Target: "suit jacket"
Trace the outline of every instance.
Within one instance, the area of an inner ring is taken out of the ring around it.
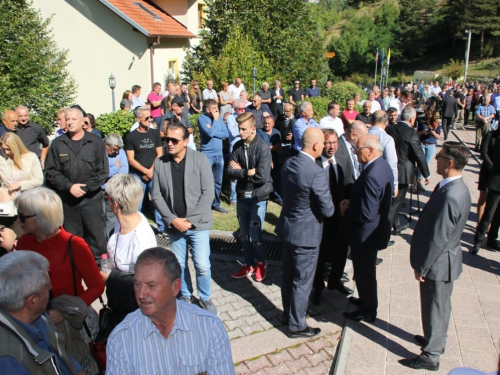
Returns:
[[[366,167],[358,178],[353,184],[350,195],[350,207],[345,211],[344,216],[346,223],[346,232],[348,244],[354,249],[373,248],[382,249],[386,248],[389,240],[391,228],[390,215],[394,180],[392,171],[389,165],[381,155]]]
[[[211,206],[214,196],[214,181],[211,167],[209,162],[207,156],[197,151],[187,148],[185,159],[184,184],[184,197],[186,205],[186,218],[193,226],[195,230],[209,230],[212,226],[213,220],[211,210]],[[152,200],[162,217],[166,227],[170,227],[173,220],[177,218],[174,211],[173,184],[171,172],[171,166],[172,160],[170,155],[167,153],[160,158],[156,159],[154,166]]]
[[[288,133],[292,133],[293,126],[295,122],[298,119],[294,118],[290,119],[287,126],[286,123],[286,116],[283,114],[278,117],[275,128],[280,131],[282,139],[282,143],[285,144],[294,144],[293,138],[289,141],[285,139],[285,138]]]
[[[286,100],[284,89],[280,87],[277,91],[274,87],[270,89],[271,97],[271,108],[274,106],[279,105],[283,105],[285,100]],[[283,97],[280,104],[276,103],[276,99],[273,97],[278,95]]]
[[[282,185],[287,187],[282,191],[283,207],[275,231],[282,240],[301,247],[317,247],[321,242],[324,218],[333,216],[334,210],[327,175],[323,169],[317,166],[311,158],[302,152],[286,161],[282,168]]]
[[[442,106],[442,116],[451,118],[452,117],[456,117],[458,114],[458,105],[457,100],[452,96],[448,95],[443,99]]]
[[[462,271],[462,255],[460,239],[471,208],[471,198],[470,193],[462,177],[448,183],[439,189],[433,194],[421,213],[412,238],[410,252],[410,261],[412,268],[424,277],[432,280],[449,282],[457,279]]]
[[[337,165],[337,191],[338,203],[345,199],[349,199],[351,189],[353,184],[355,180],[353,177],[352,164],[350,160],[344,155],[339,155],[338,152],[335,154],[335,158]],[[329,179],[329,172],[328,168],[324,170],[321,157],[320,157],[316,159],[316,164],[323,169],[327,176],[327,179]],[[335,206],[336,213],[339,212],[339,207]]]
[[[398,183],[407,185],[413,183],[414,179],[414,165],[416,163],[420,171],[424,177],[430,176],[429,169],[424,156],[420,140],[417,132],[405,122],[400,122],[395,125],[389,125],[386,129],[387,134],[393,137],[395,143],[398,160]]]
[[[496,192],[500,192],[500,143],[498,139],[498,131],[493,132],[487,134],[495,142],[487,142],[483,141],[483,145],[486,149],[486,154],[491,155],[492,165],[490,175],[488,183],[488,189]],[[485,158],[483,164],[488,163]],[[486,145],[487,143],[491,143],[487,146]]]
[[[351,156],[351,152],[347,147],[344,141],[343,140],[343,136],[340,136],[338,140],[338,148],[337,152],[335,156],[337,157],[341,157],[345,158],[349,161],[350,165],[350,169],[345,171],[350,173],[350,179],[353,183],[356,179],[356,175],[354,169],[355,168],[352,161]]]

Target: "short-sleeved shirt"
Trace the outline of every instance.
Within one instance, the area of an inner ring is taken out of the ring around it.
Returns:
[[[437,139],[431,134],[423,134],[419,136],[421,143],[430,144],[437,144]],[[426,131],[424,130],[429,130],[429,126],[422,121],[418,121],[417,124],[417,132]],[[441,132],[441,128],[439,124],[439,123],[435,123],[434,130],[439,136]]]
[[[291,95],[294,102],[298,102],[302,100],[302,97],[304,94],[303,90],[300,88],[297,90],[291,88],[288,93],[290,97]]]
[[[202,93],[203,101],[205,101],[209,99],[213,99],[216,100],[218,99],[216,90],[212,89],[211,90],[207,88],[205,89],[204,89]]]
[[[25,127],[18,126],[15,132],[23,142],[23,143],[29,151],[34,152],[40,159],[41,151],[40,144],[43,148],[49,145],[49,141],[44,129],[40,125],[30,121],[29,120]]]
[[[459,92],[457,92],[454,97],[462,103],[462,107],[457,101],[457,103],[459,109],[463,109],[465,105],[465,95],[463,93]]]
[[[320,91],[318,87],[312,88],[313,87],[308,87],[306,90],[305,95],[308,97],[316,97],[320,96]]]
[[[346,120],[355,120],[357,115],[358,115],[358,112],[354,110],[353,111],[352,113],[346,110],[345,109],[342,113],[342,118],[344,118]]]
[[[263,129],[257,129],[256,134],[264,140],[264,142],[270,146],[273,146],[277,144],[281,144],[282,143],[280,131],[275,128],[272,128],[272,130],[271,134],[269,134]],[[273,164],[276,166],[280,165],[279,164],[279,154],[276,150],[271,152]]]
[[[163,98],[161,94],[158,94],[158,95],[153,92],[152,92],[148,95],[147,99],[150,104],[151,102],[151,114],[153,117],[154,118],[160,117],[161,115],[161,104],[157,106],[153,106],[152,102],[155,101],[162,101],[162,97]]]
[[[151,128],[145,133],[139,132],[137,129],[127,134],[125,138],[125,151],[134,151],[134,159],[141,165],[146,168],[150,168],[156,160],[156,147],[162,147],[160,133],[156,130]],[[130,166],[130,172],[141,174],[141,172]]]
[[[270,90],[264,91],[262,89],[257,92],[257,93],[260,97],[261,95],[262,100],[267,100],[271,99],[271,94]]]

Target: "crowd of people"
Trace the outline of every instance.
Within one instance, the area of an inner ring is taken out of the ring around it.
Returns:
[[[98,370],[87,345],[99,331],[99,317],[91,306],[105,291],[116,327],[107,340],[107,374],[152,373],[158,368],[168,368],[170,373],[234,374],[228,337],[211,296],[210,232],[214,212],[229,215],[220,198],[227,179],[228,204],[235,205],[244,257],[244,265],[230,276],[235,279],[253,278],[261,283],[267,275],[266,250],[263,229],[269,199],[283,206],[275,230],[283,245],[282,320],[291,338],[315,337],[321,330],[305,324],[308,304],[320,305],[324,288],[344,294],[357,309],[343,315],[354,321],[375,321],[378,307],[376,267],[382,261],[376,254],[395,243],[391,238],[409,228],[399,215],[409,188],[422,193],[430,182],[429,162],[435,156],[442,181],[437,184],[417,224],[410,248],[411,265],[421,288],[423,334],[414,337],[422,346],[421,355],[400,361],[403,365],[416,369],[438,370],[450,317],[452,285],[462,271],[460,239],[471,205],[470,194],[460,174],[469,159],[467,147],[447,140],[452,127],[465,126],[472,111],[477,131],[476,145],[485,161],[479,175],[482,205],[473,253],[477,254],[491,222],[487,245],[500,251],[495,239],[500,226],[498,177],[500,172],[499,88],[496,83],[484,89],[478,84],[419,83],[381,88],[375,85],[362,102],[360,94],[348,99],[342,112],[340,103],[330,102],[326,116],[316,123],[313,105],[308,98],[324,95],[313,78],[305,91],[297,79],[286,95],[278,79],[271,88],[267,82],[250,100],[240,77],[231,84],[222,81],[219,93],[210,79],[202,91],[198,81],[180,85],[169,83],[164,92],[156,82],[144,101],[138,84],[125,92],[119,108],[133,112],[136,121],[124,138],[114,133],[102,138],[93,115],[77,105],[60,110],[57,117],[59,128],[50,144],[43,127],[30,121],[29,109],[23,106],[4,112],[0,129],[0,206],[6,211],[2,218],[0,272],[0,369],[17,373],[96,374]],[[348,256],[352,259],[358,298],[352,297],[344,270]],[[189,117],[196,113],[200,140],[198,151]],[[189,247],[194,265],[197,300],[189,270]],[[154,231],[144,213],[148,203],[154,214]],[[158,236],[169,239],[170,251],[157,246]],[[438,154],[434,154],[442,131],[445,140]],[[28,344],[14,346],[17,339]]]

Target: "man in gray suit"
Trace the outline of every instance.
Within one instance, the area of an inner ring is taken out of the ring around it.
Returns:
[[[217,310],[211,300],[211,275],[209,233],[213,220],[211,210],[211,205],[214,195],[214,182],[210,164],[206,156],[187,147],[189,140],[189,132],[183,124],[168,124],[165,130],[165,142],[168,153],[156,160],[154,167],[154,182],[152,199],[162,217],[170,243],[171,249],[175,254],[181,266],[181,276],[182,282],[180,299],[191,304],[193,290],[188,265],[188,245],[191,244],[198,292],[200,299],[200,306],[217,315]]]
[[[420,216],[412,238],[410,253],[410,261],[415,273],[415,277],[420,283],[421,314],[424,336],[416,335],[415,340],[422,345],[422,352],[418,357],[399,360],[402,365],[415,369],[424,369],[435,371],[439,370],[439,359],[445,348],[448,328],[451,311],[451,297],[453,286],[453,281],[457,279],[462,271],[462,253],[460,240],[471,206],[471,200],[470,193],[462,177],[462,171],[468,161],[468,149],[457,142],[445,142],[440,152],[436,154],[437,166],[437,173],[444,178],[436,187]]]
[[[282,184],[288,188],[283,191],[283,207],[276,228],[276,232],[283,242],[283,278],[282,283],[283,323],[289,326],[289,337],[294,338],[315,336],[320,333],[320,329],[307,326],[306,319],[306,313],[318,259],[320,242],[322,237],[324,219],[333,215],[334,209],[327,176],[323,169],[316,164],[315,159],[321,155],[324,145],[324,135],[320,128],[307,128],[303,134],[301,142],[301,150],[297,156],[287,160],[282,169]]]

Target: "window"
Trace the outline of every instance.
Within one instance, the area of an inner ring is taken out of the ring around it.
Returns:
[[[172,82],[179,83],[178,70],[178,66],[177,59],[173,60],[169,60],[168,63],[167,78],[167,82]]]
[[[198,4],[198,28],[200,28],[200,29],[204,27],[205,7],[205,4]]]
[[[138,6],[141,9],[147,13],[156,20],[163,20],[158,15],[149,9],[143,4],[138,2],[134,2],[134,4]]]

